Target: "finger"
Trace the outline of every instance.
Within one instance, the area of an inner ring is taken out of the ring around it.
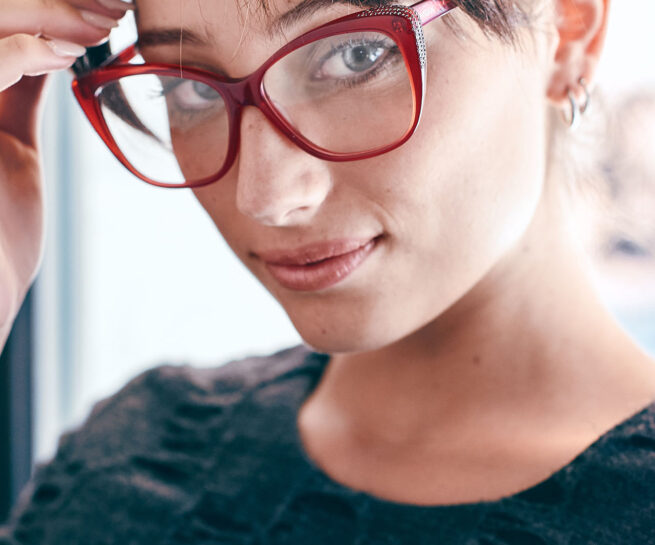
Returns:
[[[109,17],[119,19],[126,13],[135,9],[134,3],[122,0],[67,0],[71,5],[79,9],[93,11],[109,16]]]
[[[95,44],[108,35],[110,30],[119,24],[117,20],[93,11],[79,10],[67,3],[60,0],[0,0],[0,39],[16,34],[42,35],[85,45]]]
[[[70,66],[75,60],[77,56],[83,55],[85,51],[84,47],[71,43],[54,40],[49,41],[26,34],[17,34],[0,40],[0,56],[3,60],[0,70],[0,92],[16,83],[25,75],[39,75],[56,70],[64,69]]]

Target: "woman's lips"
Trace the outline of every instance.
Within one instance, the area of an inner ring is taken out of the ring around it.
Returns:
[[[324,289],[336,284],[344,279],[360,266],[375,248],[380,237],[370,239],[358,240],[351,239],[334,241],[308,246],[291,251],[282,251],[259,254],[271,275],[284,287],[298,291],[314,291]]]

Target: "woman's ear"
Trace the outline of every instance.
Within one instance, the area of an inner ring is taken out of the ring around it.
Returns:
[[[579,82],[581,77],[588,82],[592,81],[603,47],[606,33],[610,0],[555,0],[555,17],[554,24],[556,35],[556,46],[547,93],[547,97],[555,105],[560,106],[568,102],[567,94],[569,90],[579,99],[584,98],[584,90]]]

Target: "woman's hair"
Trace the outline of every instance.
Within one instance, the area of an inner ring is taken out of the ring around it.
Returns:
[[[467,15],[476,22],[486,35],[496,37],[507,43],[515,43],[517,30],[531,25],[534,20],[535,13],[533,8],[541,4],[543,0],[453,0],[456,5]],[[359,4],[360,9],[378,7],[400,3],[396,0],[355,0],[355,5]],[[252,3],[256,3],[264,14],[270,14],[269,0],[240,0],[246,9],[250,9]],[[450,17],[445,17],[446,24],[454,30],[460,31]]]
[[[459,6],[460,10],[474,20],[485,34],[496,37],[508,43],[515,43],[518,29],[532,26],[536,12],[535,9],[542,1],[534,1],[530,2],[513,0],[453,0]],[[447,24],[452,27],[452,21],[447,19]]]

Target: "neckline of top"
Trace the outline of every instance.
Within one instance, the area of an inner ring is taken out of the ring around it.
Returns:
[[[648,412],[653,412],[655,417],[655,399],[651,402],[603,433],[569,462],[539,482],[515,493],[493,500],[489,500],[451,504],[420,505],[386,499],[352,487],[335,480],[321,469],[308,454],[304,447],[297,423],[297,416],[300,409],[318,385],[330,361],[330,355],[311,351],[304,358],[301,366],[312,370],[311,386],[298,398],[291,415],[292,442],[310,475],[328,484],[332,488],[346,495],[359,497],[366,500],[370,503],[391,508],[402,509],[444,510],[451,509],[474,509],[494,507],[524,500],[540,490],[551,485],[555,486],[557,481],[565,478],[569,474],[577,470],[605,444],[610,440],[619,438],[622,432],[638,423]]]

